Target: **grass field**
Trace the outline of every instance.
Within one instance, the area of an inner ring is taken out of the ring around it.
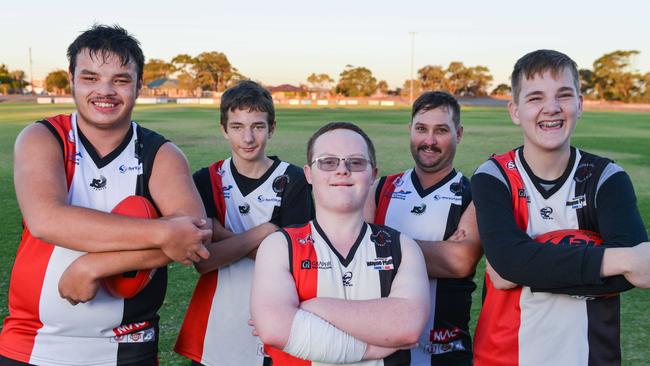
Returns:
[[[304,165],[306,140],[318,127],[329,121],[353,121],[366,130],[377,146],[378,161],[381,175],[404,170],[411,166],[406,123],[410,117],[407,109],[301,109],[285,108],[277,111],[278,128],[270,144],[269,152],[300,166]],[[642,114],[619,112],[587,112],[580,121],[573,140],[574,145],[586,150],[612,158],[627,170],[635,186],[640,210],[645,222],[650,222],[650,170],[650,114]],[[0,105],[0,207],[3,213],[0,218],[0,319],[6,316],[7,288],[15,251],[20,239],[21,219],[14,193],[12,177],[12,150],[15,137],[26,124],[44,117],[72,111],[71,106],[51,106],[18,104]],[[228,146],[218,131],[218,112],[214,107],[146,106],[136,107],[134,118],[145,126],[165,135],[181,147],[188,157],[193,170],[206,166],[212,161],[226,157],[229,152]],[[465,126],[465,136],[459,146],[455,166],[466,175],[470,175],[476,167],[493,153],[503,152],[522,143],[520,131],[510,121],[504,108],[463,108],[462,119]],[[167,298],[161,313],[161,365],[188,364],[171,351],[197,276],[192,268],[172,263]],[[650,315],[647,307],[650,302],[650,291],[634,290],[622,295],[622,337],[624,365],[646,365],[650,359]],[[476,277],[479,288],[474,294],[472,321],[475,322],[480,307],[483,267],[481,262]]]

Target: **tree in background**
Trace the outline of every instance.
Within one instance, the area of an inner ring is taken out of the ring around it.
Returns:
[[[380,80],[377,84],[377,89],[381,95],[387,95],[389,90],[389,87],[386,81],[384,80]]]
[[[335,80],[327,74],[323,73],[319,74],[313,73],[307,77],[307,81],[309,85],[309,91],[316,93],[319,98],[325,97],[329,92],[331,90],[332,84]]]
[[[487,95],[487,89],[493,78],[487,67],[480,65],[469,67],[458,61],[452,61],[446,69],[439,65],[426,65],[418,70],[418,76],[419,88],[413,88],[416,95],[426,90],[443,90],[448,92],[457,96],[464,96],[475,97]],[[410,86],[408,80],[404,85],[405,89]]]
[[[336,87],[336,93],[341,94],[347,97],[366,97],[374,94],[377,89],[377,80],[373,77],[372,73],[368,68],[362,67],[355,67],[351,65],[347,65],[343,72],[341,72],[339,81]]]
[[[446,70],[442,66],[436,65],[428,65],[421,68],[417,71],[418,76],[418,80],[420,84],[420,92],[415,94],[420,94],[422,90],[447,90]],[[410,82],[408,79],[403,87],[406,88],[406,84]]]
[[[490,95],[495,96],[510,96],[512,91],[510,85],[502,83],[498,85],[494,88],[490,94]]]
[[[143,81],[145,85],[157,79],[164,77],[168,77],[175,71],[175,67],[172,63],[168,63],[163,60],[157,59],[151,59],[144,64],[143,75]]]
[[[25,75],[24,71],[20,70],[9,70],[5,64],[0,64],[0,90],[3,94],[14,93],[21,93],[26,86],[30,84],[25,81]]]
[[[192,68],[195,73],[195,85],[200,87],[204,90],[220,91],[224,91],[237,69],[233,68],[225,54],[217,51],[213,51],[211,52],[204,52],[198,55],[194,60]]]
[[[593,95],[597,98],[612,101],[621,101],[628,102],[638,95],[643,86],[641,84],[642,79],[640,74],[630,70],[631,58],[640,52],[635,50],[624,51],[619,50],[606,54],[594,61],[593,66]]]
[[[404,98],[408,98],[410,96],[411,80],[405,80],[405,81],[401,89],[399,87],[399,95]],[[419,95],[425,90],[431,90],[429,89],[425,89],[422,87],[422,83],[421,79],[414,79],[413,82],[413,92],[414,96],[418,96]],[[439,90],[441,89],[436,89]]]
[[[48,73],[45,79],[45,90],[52,93],[57,94],[55,95],[69,94],[71,93],[70,84],[67,71],[60,69]]]

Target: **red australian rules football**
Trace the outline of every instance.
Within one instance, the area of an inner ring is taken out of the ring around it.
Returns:
[[[132,297],[139,293],[148,284],[155,273],[156,269],[142,270],[132,271],[108,277],[103,279],[102,283],[106,290],[113,296],[127,299]],[[138,218],[153,219],[158,218],[158,214],[152,203],[144,197],[140,196],[128,196],[114,207],[111,213]]]
[[[550,243],[558,245],[562,245],[573,246],[573,245],[582,246],[588,245],[595,246],[602,244],[602,237],[597,233],[589,230],[569,229],[563,229],[549,232],[542,234],[535,238],[535,241],[542,243]]]

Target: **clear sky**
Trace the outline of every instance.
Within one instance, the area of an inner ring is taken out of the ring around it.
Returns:
[[[401,86],[410,75],[411,55],[411,32],[415,32],[415,70],[427,64],[447,66],[450,61],[460,61],[469,66],[481,64],[488,67],[495,79],[492,86],[507,81],[514,61],[527,52],[541,48],[557,49],[574,58],[581,68],[591,68],[594,59],[614,50],[638,50],[642,53],[635,58],[633,68],[646,73],[650,70],[650,0],[591,1],[565,0],[519,1],[357,0],[297,1],[293,0],[223,0],[91,1],[7,0],[0,7],[0,62],[12,69],[23,69],[29,76],[28,47],[32,48],[34,78],[43,78],[48,72],[58,68],[67,69],[66,48],[79,33],[94,23],[120,24],[140,40],[147,58],[158,58],[169,61],[177,54],[186,53],[195,56],[204,51],[222,51],[242,74],[266,84],[305,83],[310,72],[327,73],[336,80],[347,64],[369,67],[378,80],[386,80],[391,87]]]

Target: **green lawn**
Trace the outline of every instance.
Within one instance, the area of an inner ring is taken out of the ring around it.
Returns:
[[[381,175],[404,170],[411,166],[406,124],[409,119],[409,111],[405,109],[341,109],[337,108],[315,109],[282,108],[277,111],[277,130],[270,143],[270,153],[301,166],[305,163],[306,139],[321,125],[330,121],[351,121],[360,124],[375,142]],[[612,158],[627,170],[634,183],[642,216],[645,222],[650,222],[650,185],[646,184],[650,179],[650,114],[615,112],[587,112],[580,121],[573,140],[574,145],[589,151]],[[26,124],[44,117],[72,111],[70,106],[14,104],[0,105],[0,206],[3,210],[0,223],[0,318],[7,316],[6,297],[10,272],[21,231],[21,219],[14,193],[12,178],[12,148],[15,137]],[[226,157],[229,151],[228,146],[218,130],[218,112],[215,107],[181,106],[172,105],[154,106],[137,106],[134,118],[145,126],[162,133],[179,145],[187,155],[193,170],[206,166],[212,161]],[[465,128],[465,136],[459,146],[455,166],[469,176],[476,167],[493,153],[503,152],[522,143],[520,131],[510,121],[505,108],[463,108],[462,117]],[[622,296],[622,337],[624,365],[645,365],[650,358],[650,320],[647,309],[650,299],[650,291],[633,290]],[[171,351],[197,276],[192,268],[172,263],[167,299],[162,310],[161,365],[187,364],[183,360]],[[480,305],[483,270],[482,262],[476,276],[479,289],[474,293],[473,319],[475,323]]]

